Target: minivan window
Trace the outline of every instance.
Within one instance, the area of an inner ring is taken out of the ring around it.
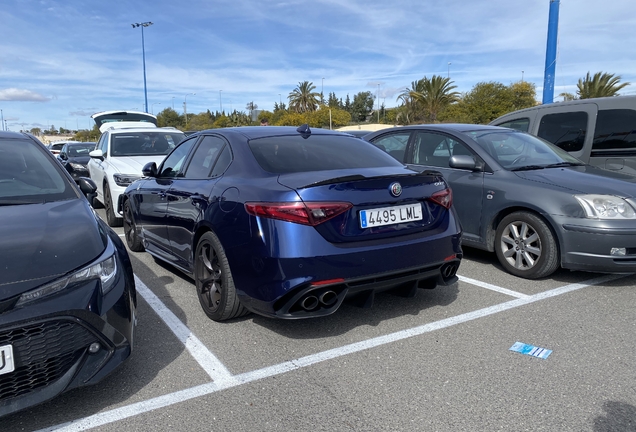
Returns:
[[[626,109],[611,109],[609,110],[600,110],[598,113],[593,143],[592,150],[621,149],[636,149],[636,110]]]
[[[570,112],[551,114],[546,115],[542,117],[537,136],[546,140],[569,152],[574,152],[582,150],[586,136],[588,116],[586,112],[580,111],[575,112]]]
[[[509,128],[524,132],[528,132],[529,128],[529,124],[530,122],[529,118],[519,118],[521,119],[517,119],[498,124],[498,126],[503,127]]]

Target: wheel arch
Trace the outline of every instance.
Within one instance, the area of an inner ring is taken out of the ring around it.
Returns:
[[[547,226],[555,239],[557,250],[559,257],[559,262],[562,263],[562,258],[561,247],[563,240],[558,230],[555,229],[555,221],[548,216],[537,209],[521,206],[516,206],[503,209],[492,218],[486,229],[486,247],[489,252],[495,252],[495,240],[497,228],[500,222],[507,216],[516,212],[524,212],[532,214],[542,220]]]

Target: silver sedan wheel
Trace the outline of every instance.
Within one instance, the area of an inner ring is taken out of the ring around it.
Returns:
[[[523,221],[516,221],[507,225],[502,232],[500,247],[507,262],[512,266],[519,270],[528,270],[534,267],[542,255],[541,241],[538,234],[531,225]]]

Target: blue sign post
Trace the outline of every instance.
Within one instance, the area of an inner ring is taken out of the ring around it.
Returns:
[[[560,0],[550,0],[549,18],[548,27],[546,58],[544,75],[543,98],[542,103],[544,104],[553,102],[554,96],[554,89],[556,62],[558,24],[558,20]]]

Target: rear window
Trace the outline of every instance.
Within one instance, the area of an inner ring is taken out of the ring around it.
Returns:
[[[313,135],[305,139],[301,135],[295,136],[270,137],[250,140],[249,146],[259,165],[266,171],[279,174],[288,173],[335,170],[351,168],[367,168],[391,166],[402,166],[402,164],[389,155],[372,144],[353,137],[329,135]]]

